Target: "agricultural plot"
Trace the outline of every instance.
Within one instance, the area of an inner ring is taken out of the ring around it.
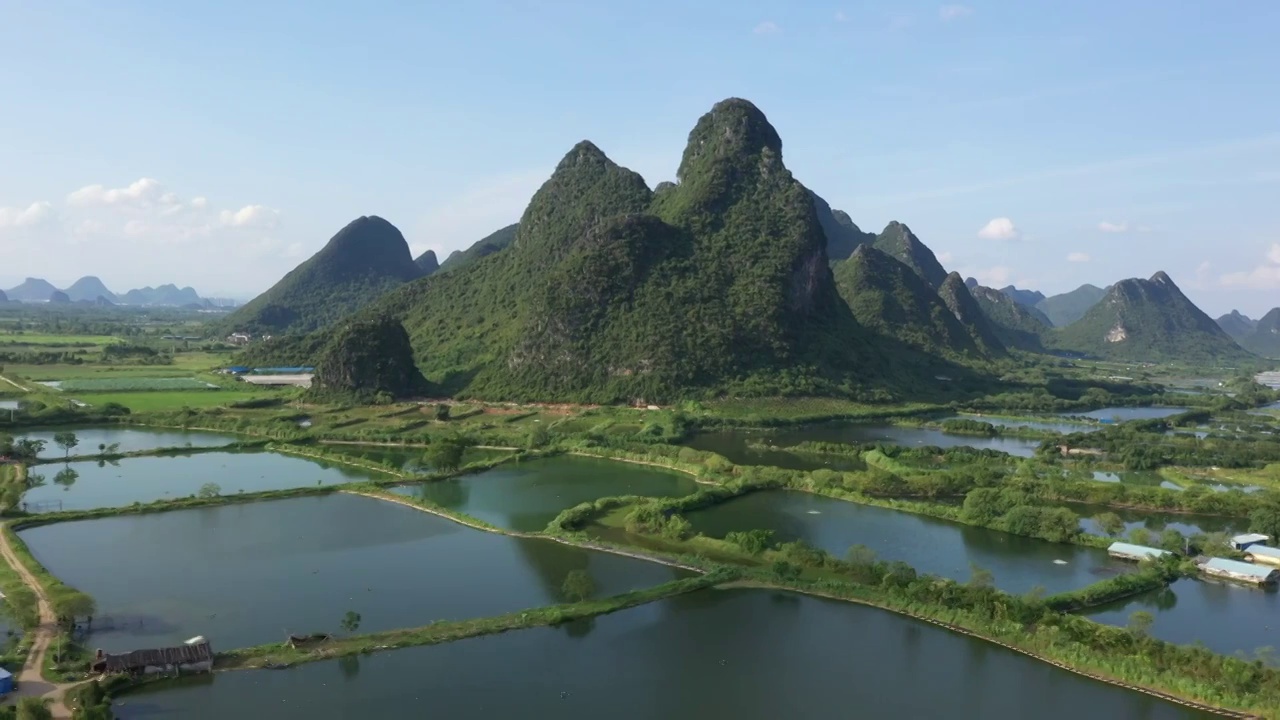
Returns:
[[[166,377],[105,377],[101,378],[78,378],[59,381],[56,387],[65,392],[126,392],[159,391],[217,390],[221,389],[216,385],[192,378]]]

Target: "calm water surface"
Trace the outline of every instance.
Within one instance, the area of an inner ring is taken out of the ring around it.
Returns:
[[[397,504],[357,496],[331,495],[53,524],[20,532],[37,559],[63,581],[94,596],[99,610],[88,646],[116,651],[171,645],[199,634],[208,637],[216,650],[283,641],[288,633],[336,632],[346,611],[360,613],[362,632],[423,625],[438,620],[488,616],[559,602],[566,573],[579,568],[592,574],[598,595],[607,595],[655,585],[685,574],[666,566],[544,541],[520,539],[474,530]]]
[[[1041,420],[1018,419],[978,415],[954,415],[948,417],[940,418],[938,422],[944,422],[948,420],[974,420],[980,422],[985,422],[997,427],[1014,428],[1020,427],[1064,433],[1094,432],[1100,429],[1097,425],[1090,424],[1056,421],[1052,417]]]
[[[1243,653],[1252,657],[1255,650],[1264,646],[1280,650],[1280,595],[1274,587],[1266,590],[1210,580],[1183,578],[1168,587],[1087,611],[1085,615],[1097,621],[1118,625],[1127,625],[1131,614],[1140,610],[1152,613],[1156,619],[1149,632],[1155,637],[1179,644],[1203,643],[1212,650],[1226,654]]]
[[[1070,417],[1085,417],[1103,421],[1119,421],[1159,419],[1186,412],[1189,408],[1181,407],[1110,407],[1086,412],[1071,412],[1061,413],[1061,416]]]
[[[1108,718],[1187,720],[1208,717],[1177,705],[1091,681],[1001,648],[878,610],[824,600],[762,591],[707,590],[557,628],[540,628],[287,669],[226,673],[197,679],[194,684],[127,695],[115,710],[125,720],[149,720],[153,718],[321,720],[409,717],[556,720],[585,718],[703,720],[815,718],[994,720]]]
[[[690,494],[696,490],[696,482],[686,474],[642,465],[592,458],[562,456],[519,463],[509,463],[481,473],[421,484],[395,487],[392,492],[423,498],[450,509],[465,513],[497,526],[523,531],[541,530],[564,509],[603,497],[630,495],[657,497],[676,497]]]
[[[886,424],[875,425],[833,422],[781,429],[731,429],[700,433],[684,443],[696,449],[717,453],[738,464],[767,465],[799,470],[827,468],[835,470],[859,470],[865,467],[860,459],[828,455],[789,452],[787,448],[803,442],[866,443],[880,443],[905,446],[969,447],[997,450],[1021,457],[1031,457],[1039,445],[1038,440],[948,434],[936,429],[905,427]],[[773,447],[761,448],[762,443]]]
[[[1115,513],[1125,524],[1124,537],[1132,529],[1143,528],[1153,533],[1158,533],[1166,529],[1174,529],[1186,536],[1217,532],[1231,534],[1247,532],[1249,524],[1248,519],[1238,519],[1201,515],[1115,509],[1104,506],[1075,504],[1070,504],[1068,508],[1081,515],[1081,526],[1087,532],[1098,535],[1105,535],[1093,519],[1096,515],[1106,512]]]
[[[19,408],[19,401],[15,400],[0,400],[0,410],[15,410]]]
[[[223,495],[335,484],[372,479],[385,479],[389,476],[340,464],[332,464],[301,457],[265,452],[207,452],[183,456],[125,458],[116,462],[85,461],[34,466],[30,471],[42,477],[45,485],[27,490],[24,500],[33,511],[78,510],[122,506],[140,502],[187,497],[196,494],[205,483],[217,483]]]
[[[709,508],[686,514],[696,531],[718,538],[733,530],[770,529],[781,542],[802,539],[841,558],[851,546],[861,544],[873,549],[881,560],[902,560],[919,571],[964,581],[971,576],[971,563],[992,572],[997,586],[1012,593],[1023,593],[1038,585],[1053,593],[1078,588],[1129,568],[1101,550],[1038,540],[903,512],[837,500],[805,493],[782,491],[758,491]]]
[[[53,436],[59,432],[70,431],[76,435],[79,444],[71,451],[71,455],[93,455],[99,453],[99,445],[119,444],[118,452],[123,453],[182,447],[217,447],[233,443],[238,439],[235,435],[202,431],[167,430],[142,428],[112,427],[93,428],[66,428],[31,431],[21,434],[24,438],[44,440],[47,445],[39,458],[60,458],[66,453],[54,443]]]

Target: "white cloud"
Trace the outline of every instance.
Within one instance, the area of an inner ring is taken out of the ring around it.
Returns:
[[[0,208],[0,229],[11,228],[32,227],[50,222],[55,219],[56,213],[51,203],[44,201],[31,203],[26,209],[10,208]]]
[[[109,189],[100,184],[89,185],[69,194],[67,198],[68,204],[78,206],[103,205],[150,205],[168,198],[175,202],[177,197],[165,192],[159,181],[149,178],[142,178],[123,188]]]
[[[1087,253],[1079,252],[1072,252],[1067,255],[1067,261],[1075,263],[1083,263],[1088,262],[1092,259]]]
[[[999,217],[991,220],[982,228],[977,233],[979,238],[994,240],[1012,240],[1018,238],[1020,233],[1010,218],[1004,217]]]
[[[945,266],[951,262],[954,258],[954,254],[948,251],[944,251],[936,254],[936,258],[939,262]]]
[[[1101,232],[1108,233],[1123,233],[1128,231],[1129,227],[1129,223],[1126,221],[1115,222],[1103,221],[1098,224],[1098,228]]]
[[[190,207],[197,210],[202,210],[207,208],[208,204],[208,200],[204,197],[196,197],[191,200]]]
[[[942,5],[939,11],[939,17],[943,22],[959,19],[970,15],[974,12],[972,8],[967,6],[955,4]]]
[[[765,21],[760,23],[754,28],[753,33],[759,35],[774,34],[780,32],[780,28],[774,21]]]
[[[1265,262],[1251,270],[1225,274],[1221,276],[1219,280],[1221,285],[1231,287],[1242,287],[1254,289],[1280,289],[1280,243],[1273,243],[1265,255]]]
[[[247,205],[236,211],[225,210],[220,213],[219,218],[221,223],[226,226],[235,227],[270,228],[276,225],[278,218],[278,211],[274,210],[263,205]]]

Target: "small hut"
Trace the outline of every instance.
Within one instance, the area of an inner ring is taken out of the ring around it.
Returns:
[[[1121,542],[1114,542],[1108,548],[1108,554],[1114,558],[1137,561],[1160,558],[1172,553],[1162,549]]]
[[[1250,533],[1235,536],[1230,539],[1230,545],[1233,549],[1243,551],[1254,545],[1262,544],[1270,540],[1270,536],[1258,533]]]

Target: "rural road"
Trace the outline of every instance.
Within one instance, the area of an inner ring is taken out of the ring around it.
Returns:
[[[6,533],[0,533],[0,554],[36,595],[37,601],[39,624],[34,631],[34,640],[23,667],[17,677],[18,689],[10,699],[16,702],[17,698],[29,696],[43,697],[50,701],[50,708],[54,718],[71,718],[71,713],[64,703],[65,692],[78,683],[55,684],[44,680],[41,672],[49,646],[58,634],[57,620],[43,587],[16,555]]]

